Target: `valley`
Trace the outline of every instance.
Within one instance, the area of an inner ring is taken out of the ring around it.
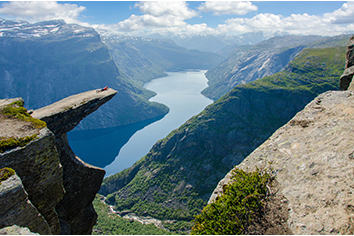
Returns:
[[[73,131],[68,134],[69,143],[76,154],[88,163],[106,169],[106,176],[114,174],[130,167],[148,152],[156,141],[163,138],[171,131],[177,128],[194,115],[202,111],[202,110],[213,101],[205,97],[200,93],[207,85],[207,81],[204,75],[205,70],[199,71],[167,72],[168,76],[152,80],[144,85],[145,88],[155,92],[158,94],[149,100],[161,103],[169,107],[169,113],[159,120],[145,126],[143,123],[122,127],[118,127],[101,130],[93,130]],[[103,152],[105,158],[99,158]]]
[[[271,37],[259,42],[251,37],[242,39],[208,37],[216,43],[210,51],[201,42],[198,47],[207,50],[201,51],[191,48],[198,41],[198,37],[177,42],[167,39],[101,34],[93,28],[56,20],[33,23],[0,19],[0,99],[22,97],[29,114],[36,117],[41,108],[72,95],[90,90],[90,103],[102,105],[91,107],[86,99],[72,106],[62,107],[57,116],[48,122],[48,137],[53,134],[53,150],[57,150],[61,159],[53,164],[57,169],[62,192],[52,207],[55,232],[75,232],[85,222],[84,231],[99,234],[190,234],[195,216],[200,214],[217,187],[221,193],[220,183],[234,166],[243,165],[256,149],[266,143],[271,154],[272,140],[283,134],[272,137],[286,127],[308,128],[312,122],[289,121],[307,107],[310,102],[318,96],[313,109],[315,113],[320,111],[323,92],[340,90],[339,80],[346,65],[350,65],[346,45],[350,36],[345,34],[331,37],[312,35],[308,36],[288,35]],[[91,192],[91,183],[83,181],[71,162],[97,172],[100,176],[86,175],[96,185]],[[56,131],[56,122],[64,125],[71,116],[70,127],[61,132]],[[108,91],[101,88],[107,87],[114,94],[103,102],[97,102]],[[333,97],[334,101],[352,96],[351,92]],[[78,194],[85,199],[85,190],[90,190],[89,197],[83,201],[74,197]],[[352,68],[346,68],[347,76],[352,76]],[[83,220],[87,212],[90,216],[90,221]],[[16,152],[16,147],[4,154]],[[77,202],[74,212],[71,202]],[[345,118],[351,111],[345,109]],[[55,209],[60,211],[60,215],[56,217]],[[263,39],[264,34],[254,33]],[[42,211],[46,208],[37,203]],[[81,120],[94,110],[93,114]],[[336,117],[334,113],[324,114]],[[246,40],[255,44],[245,44]],[[74,110],[78,107],[81,114]],[[47,118],[38,116],[42,121]],[[295,232],[301,232],[295,226]],[[85,189],[80,189],[81,182]]]

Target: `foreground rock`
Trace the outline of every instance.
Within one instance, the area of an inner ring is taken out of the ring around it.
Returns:
[[[291,231],[295,234],[354,234],[354,203],[353,192],[354,180],[353,176],[354,164],[354,133],[354,91],[336,92],[332,91],[321,94],[284,126],[278,130],[264,143],[245,159],[241,164],[235,167],[249,171],[253,171],[256,167],[261,168],[267,167],[273,169],[277,180],[279,193],[283,195],[288,203],[289,215],[287,223]],[[210,199],[211,202],[222,191],[222,186],[229,182],[230,172],[218,185]]]
[[[31,123],[2,115],[0,119],[1,139],[12,137],[22,137],[28,130],[37,134],[36,138],[24,146],[12,148],[0,154],[0,168],[7,167],[14,169],[22,181],[25,190],[28,194],[29,204],[32,204],[49,227],[45,229],[37,229],[39,223],[26,213],[21,214],[18,218],[19,209],[14,206],[8,209],[0,208],[0,217],[8,214],[7,218],[14,219],[6,221],[6,225],[0,225],[0,228],[6,226],[17,225],[30,228],[32,232],[47,234],[91,234],[92,228],[96,221],[97,215],[92,206],[92,202],[100,187],[105,171],[82,162],[72,151],[67,140],[66,133],[75,127],[83,118],[96,110],[103,104],[112,98],[118,92],[112,89],[100,92],[91,91],[69,97],[46,107],[33,111],[32,116],[47,122],[48,128],[42,128],[38,130],[32,127]],[[18,100],[0,100],[0,105],[4,106]],[[0,196],[4,196],[8,191],[1,189]],[[1,199],[6,203],[8,196]],[[3,124],[12,125],[7,129]],[[14,197],[19,200],[24,197]],[[11,191],[9,197],[13,198]]]
[[[48,223],[28,199],[28,195],[25,190],[20,179],[17,175],[13,175],[8,179],[1,182],[0,187],[0,207],[1,211],[0,218],[0,228],[11,226],[14,224],[24,227],[29,227],[33,232],[37,232],[41,234],[50,234],[51,232]]]

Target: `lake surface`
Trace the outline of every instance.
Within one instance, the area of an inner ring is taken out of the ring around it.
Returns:
[[[74,152],[84,161],[88,163],[106,169],[106,176],[117,173],[125,169],[130,167],[137,161],[147,154],[156,141],[165,137],[173,130],[177,128],[190,118],[202,111],[205,107],[214,101],[205,97],[200,92],[207,87],[207,80],[204,74],[207,71],[202,71],[194,71],[168,72],[166,77],[155,79],[145,84],[144,87],[157,93],[157,95],[149,100],[165,104],[170,108],[170,112],[161,119],[147,121],[136,124],[120,127],[97,130],[73,131],[68,133],[68,137],[70,145]]]

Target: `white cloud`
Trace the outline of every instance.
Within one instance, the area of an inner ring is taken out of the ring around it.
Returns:
[[[318,35],[329,36],[353,32],[354,28],[354,1],[346,3],[339,9],[330,13],[327,13],[321,16],[320,15],[298,14],[293,14],[287,17],[282,16],[269,13],[258,14],[252,18],[234,18],[226,20],[224,24],[219,24],[216,30],[220,33],[243,34],[241,33],[263,31],[267,37],[280,33],[302,35]]]
[[[56,2],[52,1],[32,1],[34,2],[26,1],[10,1],[12,2],[3,3],[0,8],[0,14],[3,16],[14,18],[18,20],[25,20],[31,22],[35,22],[47,20],[58,19],[64,19],[68,23],[74,23],[78,22],[77,18],[81,12],[83,12],[86,8],[83,6],[79,6],[75,4],[60,4]]]
[[[252,11],[256,11],[258,8],[250,2],[240,1],[206,1],[200,5],[198,9],[203,12],[212,12],[216,15],[229,14],[244,15]]]
[[[142,1],[144,2],[138,2],[133,6],[139,8],[140,11],[145,14],[157,17],[172,16],[180,17],[184,19],[188,19],[194,17],[198,15],[194,10],[189,9],[187,4],[186,2],[178,1],[168,1],[152,2],[148,2]]]
[[[116,24],[110,25],[99,25],[94,27],[98,30],[108,30],[109,28],[114,31],[120,32],[131,35],[138,36],[157,33],[164,35],[169,34],[196,34],[215,33],[215,30],[210,28],[204,23],[191,25],[186,23],[185,20],[198,16],[199,13],[189,8],[186,2],[178,1],[142,2],[135,3],[134,7],[138,8],[143,15],[132,15],[128,18]]]
[[[351,2],[344,3],[341,8],[331,13],[328,13],[324,14],[324,21],[329,22],[333,24],[343,24],[354,23],[354,3],[353,1],[349,1]]]
[[[144,14],[139,16],[136,15],[132,15],[127,19],[116,24],[115,27],[117,30],[128,31],[133,31],[156,27],[159,28],[184,27],[187,25],[184,20],[189,19],[198,15],[195,11],[189,9],[187,3],[179,1],[175,2],[163,1],[161,2],[140,2],[135,4],[134,7],[137,7]]]

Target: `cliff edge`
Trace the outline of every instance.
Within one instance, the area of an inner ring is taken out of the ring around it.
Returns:
[[[112,89],[102,91],[94,90],[71,96],[48,106],[31,112],[31,117],[23,106],[23,98],[0,100],[0,128],[1,132],[0,143],[0,169],[2,170],[8,167],[16,171],[18,178],[12,177],[3,181],[0,186],[0,204],[7,207],[0,207],[0,228],[16,225],[29,228],[31,232],[43,234],[91,234],[92,227],[95,223],[97,215],[92,206],[92,202],[100,187],[105,171],[99,168],[91,166],[83,162],[74,154],[69,145],[65,134],[71,130],[85,117],[96,110],[114,96],[118,92]],[[33,219],[27,213],[23,213],[25,220],[15,216],[24,209],[25,205],[37,218]],[[15,180],[18,186],[15,191],[11,188],[6,188],[6,182]],[[11,201],[14,197],[14,193],[21,194],[23,201]],[[41,222],[41,227],[32,222]]]
[[[261,168],[267,167],[273,169],[278,186],[278,195],[282,195],[283,202],[288,203],[288,210],[289,214],[287,223],[291,231],[295,234],[352,234],[354,230],[353,218],[354,214],[353,181],[354,157],[353,151],[354,139],[353,134],[354,106],[354,91],[341,92],[337,91],[331,91],[320,95],[300,112],[289,122],[277,131],[264,143],[245,159],[237,168],[247,171],[254,171],[256,167]],[[230,171],[224,179],[220,181],[209,201],[213,201],[222,191],[222,186],[230,182]]]
[[[340,80],[341,90],[349,91],[329,91],[319,95],[300,112],[295,115],[288,123],[279,129],[265,142],[254,151],[241,163],[234,168],[241,169],[247,172],[254,171],[258,168],[271,170],[275,178],[275,189],[273,189],[273,200],[269,198],[267,204],[275,199],[279,199],[277,212],[272,220],[274,222],[279,222],[280,217],[286,217],[282,219],[283,223],[270,225],[262,224],[273,229],[261,229],[271,231],[276,234],[282,234],[278,226],[286,227],[294,234],[354,234],[354,200],[353,196],[354,144],[353,130],[354,124],[354,93],[351,82],[353,74],[349,73],[354,67],[354,36],[348,41],[346,68]],[[231,182],[232,170],[218,184],[208,202],[213,202],[223,191],[223,187]]]

